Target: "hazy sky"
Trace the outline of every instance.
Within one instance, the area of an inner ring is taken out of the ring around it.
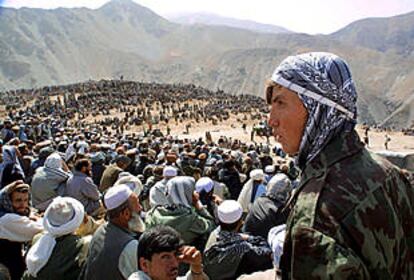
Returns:
[[[386,17],[414,11],[414,0],[253,0],[184,0],[133,0],[136,2],[151,9],[162,16],[192,12],[206,12],[236,18],[253,20],[259,22],[279,25],[297,32],[314,33],[331,33],[358,19],[369,17]],[[19,8],[24,6],[28,7],[45,8],[70,7],[79,7],[98,8],[109,0],[0,0],[2,6]]]

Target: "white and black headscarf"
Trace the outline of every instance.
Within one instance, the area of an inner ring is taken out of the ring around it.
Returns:
[[[167,197],[168,201],[172,204],[183,205],[187,207],[192,207],[192,196],[195,189],[195,182],[194,178],[187,176],[177,176],[168,181],[167,185],[168,193]]]
[[[299,152],[296,160],[301,170],[319,153],[331,139],[343,132],[353,130],[355,126],[357,117],[357,110],[356,106],[357,94],[353,80],[347,63],[342,59],[334,54],[321,52],[312,52],[288,57],[277,67],[270,80],[297,93],[308,112],[308,118],[302,139],[300,145]]]

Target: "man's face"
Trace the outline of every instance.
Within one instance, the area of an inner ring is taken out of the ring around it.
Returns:
[[[29,207],[29,193],[27,192],[20,192],[16,191],[11,194],[11,200],[13,209],[19,214],[22,215],[28,215],[30,210]]]
[[[128,168],[129,164],[123,162],[119,162],[118,165],[122,170],[126,170]]]
[[[135,193],[132,193],[129,198],[129,206],[132,212],[139,213],[142,211],[142,206],[140,205],[139,198]]]
[[[124,220],[127,224],[129,230],[135,232],[142,232],[145,228],[144,222],[142,220],[140,216],[141,210],[142,212],[142,207],[139,201],[139,200],[138,196],[134,193],[132,193],[128,199],[129,203],[128,208],[124,211],[123,218]]]
[[[92,165],[90,161],[88,164],[88,166],[82,168],[82,173],[83,173],[88,176],[92,176]]]
[[[152,255],[151,260],[144,260],[144,258],[140,258],[140,265],[142,270],[153,280],[175,280],[178,276],[178,270],[179,262],[177,258],[177,254],[176,250],[171,252],[166,252],[156,253]]]
[[[269,124],[273,130],[273,135],[282,146],[283,151],[290,155],[295,155],[299,150],[301,140],[306,123],[308,115],[307,111],[302,102],[296,93],[283,87],[277,85],[273,87],[271,99],[271,110],[269,120]]]

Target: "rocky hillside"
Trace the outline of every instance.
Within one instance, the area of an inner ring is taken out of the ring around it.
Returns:
[[[24,88],[56,84],[66,84],[91,79],[116,78],[122,75],[127,79],[142,81],[153,81],[175,83],[192,83],[213,89],[220,88],[232,94],[248,93],[262,96],[264,81],[282,59],[289,55],[309,51],[330,51],[344,57],[351,66],[359,93],[359,121],[403,127],[410,126],[414,120],[414,18],[414,13],[385,19],[368,19],[356,22],[333,34],[325,36],[288,33],[261,33],[241,28],[203,25],[183,25],[171,22],[159,16],[150,10],[129,0],[113,0],[97,10],[83,8],[46,10],[22,8],[18,9],[0,8],[0,89]]]

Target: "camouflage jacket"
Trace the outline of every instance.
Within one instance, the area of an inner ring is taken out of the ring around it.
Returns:
[[[356,132],[344,134],[330,142],[318,156],[307,165],[303,171],[300,185],[288,204],[291,212],[288,219],[283,253],[280,268],[284,279],[414,279],[414,191],[399,169],[384,159],[371,153],[365,149]]]

